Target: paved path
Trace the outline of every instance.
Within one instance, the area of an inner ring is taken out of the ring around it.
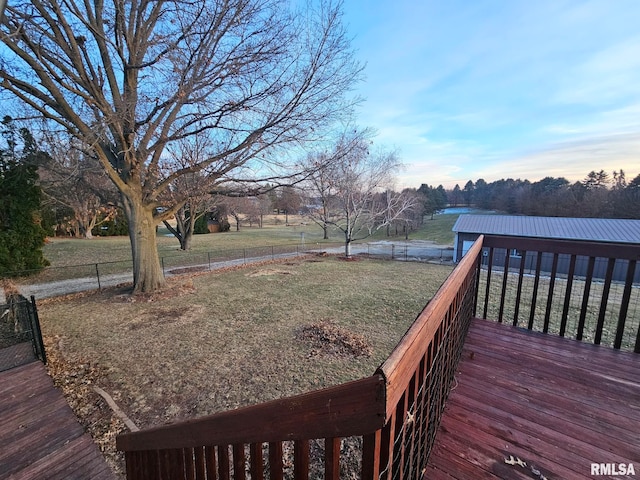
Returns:
[[[427,241],[378,241],[366,243],[353,243],[351,249],[353,255],[362,254],[408,261],[426,261],[431,260],[447,262],[452,260],[453,252],[451,247],[440,245]],[[19,286],[20,293],[28,298],[33,295],[36,299],[40,299],[119,285],[132,282],[132,274],[130,272],[121,274],[101,275],[99,283],[97,277],[90,277],[70,279],[45,283]],[[312,248],[307,245],[308,251],[303,249],[299,251],[221,261],[208,264],[176,266],[166,269],[165,273],[166,277],[182,274],[187,271],[208,270],[216,270],[241,265],[261,262],[266,260],[291,258],[309,253],[325,252],[339,254],[344,253],[344,247],[333,246],[326,248],[320,245]],[[4,293],[0,288],[0,303],[4,303]]]
[[[28,298],[32,295],[37,299],[41,299],[92,290],[124,284],[132,282],[132,274],[129,272],[125,273],[101,276],[99,285],[97,277],[89,277],[72,279],[28,285],[23,285],[19,286],[20,293]],[[251,258],[238,259],[205,264],[174,267],[165,271],[165,277],[170,277],[182,274],[187,270],[192,271],[204,271],[208,270],[212,271],[230,267],[281,258],[293,258],[299,254],[294,253],[287,253]]]

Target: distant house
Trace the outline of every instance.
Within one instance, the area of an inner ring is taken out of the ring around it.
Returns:
[[[454,261],[458,262],[481,234],[496,236],[505,236],[544,239],[559,239],[576,241],[640,245],[640,220],[588,218],[540,217],[528,216],[492,215],[470,215],[460,215],[452,230],[455,232],[454,255]],[[525,261],[525,266],[534,261],[534,255],[526,255],[523,260],[521,252],[515,250],[510,252],[510,267],[518,267],[521,261]],[[506,253],[496,256],[496,261],[500,262]],[[596,277],[601,276],[597,273],[605,266],[596,267]],[[543,259],[543,263],[550,263],[551,259]]]

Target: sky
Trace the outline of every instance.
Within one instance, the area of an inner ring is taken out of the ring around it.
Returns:
[[[488,182],[504,178],[517,178],[537,181],[547,176],[564,177],[573,182],[584,179],[591,170],[624,171],[628,181],[640,173],[640,0],[345,0],[344,21],[358,59],[366,64],[364,81],[353,91],[365,99],[358,111],[358,125],[377,130],[375,143],[397,151],[404,166],[398,177],[399,187],[418,187],[421,183],[449,188],[482,178]]]

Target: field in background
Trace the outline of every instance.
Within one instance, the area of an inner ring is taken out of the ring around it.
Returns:
[[[328,241],[323,240],[322,229],[314,223],[300,216],[289,216],[289,225],[285,225],[285,215],[266,217],[263,228],[241,225],[240,231],[235,231],[235,224],[232,224],[231,231],[222,233],[198,235],[194,235],[190,253],[214,253],[234,249],[251,248],[270,245],[298,245],[303,242],[307,245],[326,242],[339,243],[344,241],[340,232],[332,231]],[[130,261],[131,257],[130,246],[128,237],[97,237],[91,240],[64,238],[54,238],[49,240],[44,249],[44,255],[51,263],[52,268],[73,265],[82,265],[106,262],[119,262]],[[409,235],[409,240],[425,240],[444,245],[452,245],[454,236],[451,229],[459,215],[435,215],[433,221],[427,218],[421,228]],[[168,231],[165,227],[161,226],[158,230],[158,247],[160,256],[178,256],[188,254],[179,249],[179,243]],[[404,241],[404,234],[395,235],[395,229],[391,230],[392,235],[388,237],[384,228],[365,241],[386,240]]]

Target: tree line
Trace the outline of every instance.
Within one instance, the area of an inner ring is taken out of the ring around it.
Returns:
[[[170,219],[163,220],[166,227],[179,241],[181,250],[189,250],[194,233],[209,233],[209,227],[214,225],[218,231],[230,230],[232,221],[237,231],[242,222],[262,227],[264,215],[276,212],[284,214],[287,224],[289,215],[299,214],[322,227],[325,238],[337,231],[345,244],[345,255],[350,256],[350,243],[366,238],[382,228],[399,230],[406,235],[422,222],[424,201],[417,191],[410,189],[397,192],[393,189],[394,175],[400,166],[396,153],[382,148],[372,149],[372,133],[368,130],[355,129],[342,137],[328,150],[308,154],[300,170],[306,173],[289,185],[263,183],[255,191],[245,192],[240,184],[229,183],[223,188],[212,186],[203,172],[182,175],[170,191],[178,190],[186,198]],[[0,145],[0,177],[3,189],[1,218],[5,220],[0,227],[0,271],[4,274],[25,270],[36,270],[47,264],[41,252],[45,236],[59,235],[90,239],[95,235],[126,235],[129,229],[128,220],[119,201],[117,191],[91,154],[72,142],[62,145],[43,136],[39,145],[27,127],[19,127],[9,116],[1,122],[4,145]],[[23,261],[27,253],[32,260]]]
[[[483,178],[474,182],[469,180],[462,189],[458,184],[448,192],[448,202],[452,205],[473,205],[481,209],[494,210],[507,213],[537,216],[613,218],[640,219],[640,174],[629,180],[622,169],[611,174],[603,170],[589,172],[581,181],[571,182],[563,177],[546,177],[538,181],[503,179],[487,183]]]

